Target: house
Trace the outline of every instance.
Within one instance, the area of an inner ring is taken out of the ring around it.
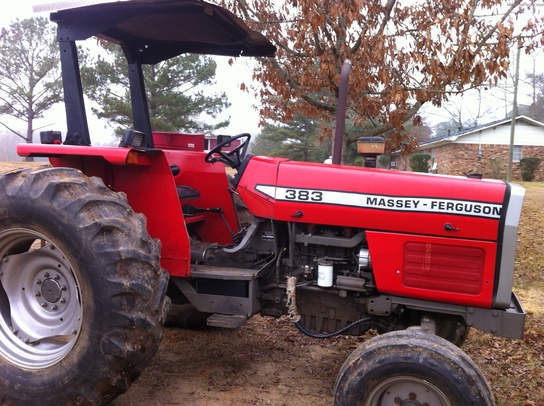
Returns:
[[[471,174],[481,174],[486,178],[506,179],[508,166],[512,118],[508,118],[424,141],[420,143],[418,152],[427,154],[431,156],[430,166],[432,172],[443,174],[465,176]],[[513,154],[512,180],[521,180],[520,167],[520,160],[525,157],[539,157],[542,161],[540,167],[535,174],[535,181],[544,181],[544,124],[525,116],[518,116],[516,120]],[[392,154],[390,168],[402,170],[409,170],[409,155]]]

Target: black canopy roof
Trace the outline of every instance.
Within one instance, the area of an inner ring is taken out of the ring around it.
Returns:
[[[215,5],[201,1],[189,0],[132,0],[98,4],[62,10],[51,14],[51,21],[57,22],[59,29],[59,40],[83,40],[94,36],[121,45],[129,59],[143,64],[153,64],[184,53],[193,53],[232,56],[274,56],[276,49],[262,34],[252,30],[239,18],[229,11]]]

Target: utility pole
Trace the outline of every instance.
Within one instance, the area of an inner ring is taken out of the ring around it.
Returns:
[[[507,181],[510,182],[512,177],[513,154],[515,133],[516,121],[518,110],[517,98],[518,90],[519,76],[520,54],[522,46],[521,37],[518,36],[517,47],[516,63],[514,79],[514,90],[513,101],[512,116],[510,137],[509,154],[507,174]]]

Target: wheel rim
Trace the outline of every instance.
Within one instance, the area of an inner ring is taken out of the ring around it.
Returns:
[[[82,308],[78,282],[66,257],[60,249],[43,235],[29,229],[13,229],[0,233],[0,355],[14,365],[29,369],[41,369],[49,367],[63,359],[74,346],[79,335],[82,312]]]
[[[425,380],[410,376],[397,376],[386,380],[382,382],[374,388],[367,398],[364,406],[383,406],[387,405],[410,406],[453,406],[444,393],[433,384]]]

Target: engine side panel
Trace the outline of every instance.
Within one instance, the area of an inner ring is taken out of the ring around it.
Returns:
[[[367,232],[366,234],[373,266],[376,285],[380,292],[408,297],[419,298],[433,301],[489,308],[492,304],[496,253],[496,244],[491,242],[420,236],[408,234],[377,232]]]

